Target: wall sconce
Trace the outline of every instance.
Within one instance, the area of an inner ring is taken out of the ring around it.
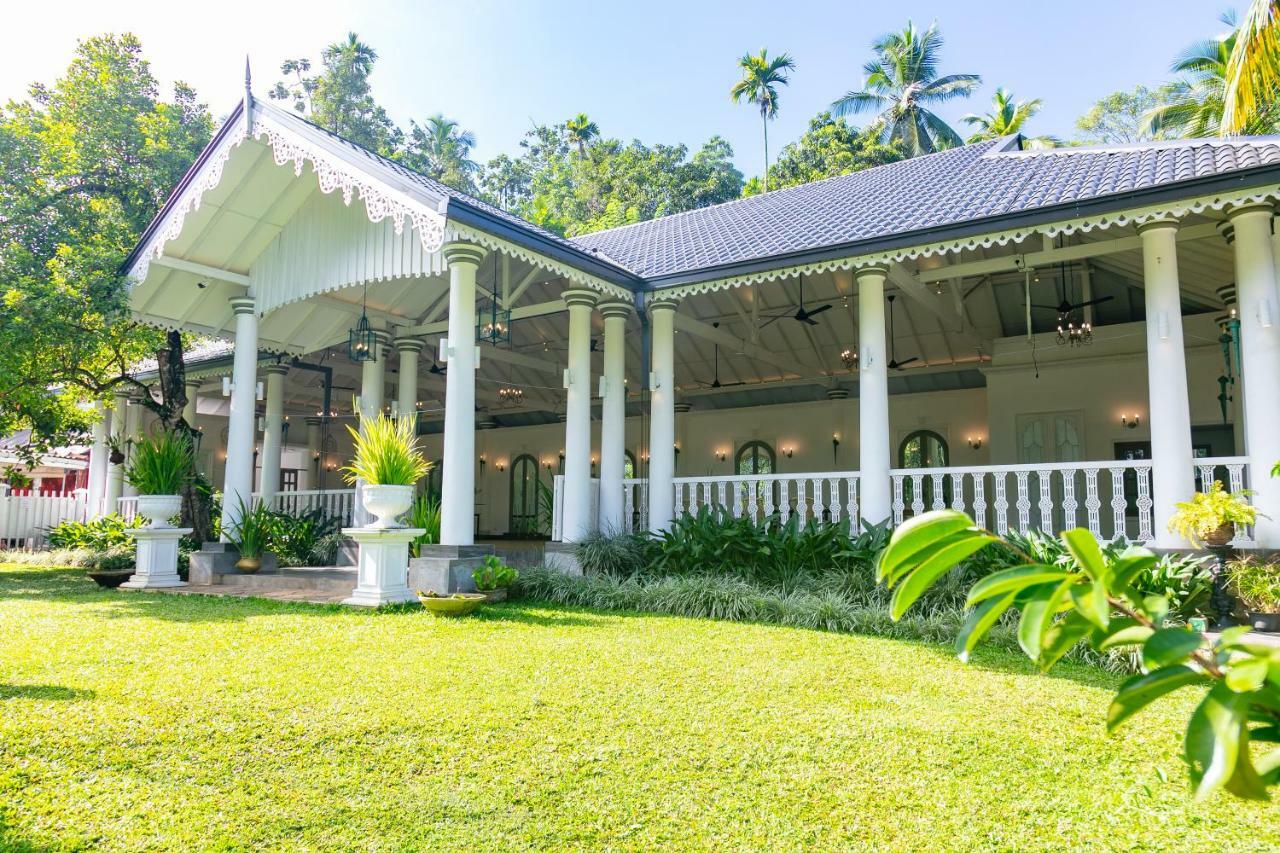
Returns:
[[[545,459],[543,462],[544,467],[550,472],[553,468],[553,462],[549,459]]]
[[[714,452],[715,457],[718,461],[722,462],[726,461],[727,457],[727,451],[723,449],[719,449]]]
[[[967,440],[968,445],[971,449],[980,450],[983,445],[983,437],[969,437]]]
[[[591,458],[591,473],[595,477],[598,459],[594,454]]]
[[[478,461],[481,474],[483,474],[485,468],[486,462],[486,458],[485,454],[481,453],[478,458]]]
[[[499,460],[494,464],[498,472],[504,472],[506,468],[506,464],[505,460]]]
[[[647,463],[649,462],[650,457],[649,453],[646,451],[641,453],[640,457],[642,462]]]
[[[838,460],[838,448],[840,445],[840,440],[839,433],[835,432],[832,436],[833,456],[833,461]]]
[[[1135,413],[1131,419],[1122,414],[1120,419],[1122,426],[1128,429],[1137,429],[1140,425],[1140,416]]]
[[[781,449],[782,454],[789,458],[792,458],[794,453],[794,446],[789,445],[782,448]]]
[[[681,451],[679,442],[674,442],[673,446],[675,457],[676,455],[677,459]]]

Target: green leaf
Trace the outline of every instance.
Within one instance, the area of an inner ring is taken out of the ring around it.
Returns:
[[[1068,550],[1088,576],[1095,581],[1105,581],[1107,577],[1107,564],[1096,538],[1089,531],[1082,528],[1078,528],[1065,532],[1060,536]]]
[[[1028,564],[995,572],[980,580],[972,587],[967,597],[966,606],[970,607],[987,598],[1007,592],[1019,592],[1028,587],[1059,581],[1070,576],[1067,571],[1043,564]]]
[[[1253,657],[1242,657],[1229,663],[1226,670],[1224,681],[1231,690],[1238,693],[1252,692],[1261,689],[1267,678],[1270,662],[1267,658]]]
[[[1184,751],[1198,800],[1202,800],[1226,784],[1235,774],[1246,718],[1247,700],[1232,691],[1222,682],[1211,689],[1193,713],[1188,725],[1184,745]],[[1247,745],[1247,731],[1244,739]]]
[[[1105,588],[1101,581],[1095,581],[1086,585],[1074,585],[1070,591],[1072,602],[1078,612],[1086,619],[1094,625],[1105,630],[1108,626],[1110,618],[1110,610]]]
[[[1184,662],[1189,656],[1201,646],[1203,639],[1202,635],[1180,627],[1173,627],[1156,631],[1143,645],[1143,664],[1146,669],[1151,670]]]
[[[1154,629],[1147,626],[1136,623],[1131,620],[1123,620],[1126,624],[1120,626],[1121,620],[1113,620],[1110,627],[1110,632],[1098,647],[1099,652],[1122,646],[1135,645],[1141,645],[1154,634]]]
[[[900,576],[909,570],[918,555],[930,546],[947,537],[965,530],[971,531],[973,535],[991,538],[989,534],[974,527],[971,518],[956,510],[940,510],[913,517],[897,527],[891,537],[877,564],[877,581],[893,586]]]
[[[1016,599],[1016,593],[1010,592],[1001,596],[988,599],[981,604],[970,614],[957,639],[957,649],[961,660],[967,662],[970,653],[977,643],[991,628]]]
[[[1051,625],[1044,631],[1038,663],[1041,669],[1047,671],[1054,665],[1073,647],[1092,632],[1095,626],[1073,609],[1067,616]]]
[[[1163,668],[1146,674],[1133,676],[1123,684],[1113,700],[1108,711],[1107,731],[1113,730],[1135,713],[1156,699],[1187,685],[1208,682],[1207,676],[1184,665],[1178,665]]]
[[[919,554],[919,561],[895,590],[891,603],[891,618],[896,621],[905,613],[908,608],[940,578],[962,561],[993,540],[987,535],[973,535],[972,531],[965,530],[948,536]]]
[[[1160,595],[1149,595],[1144,598],[1142,604],[1142,608],[1145,615],[1155,624],[1161,624],[1169,611],[1169,603],[1167,597]]]
[[[1044,632],[1052,623],[1057,612],[1069,595],[1069,591],[1074,582],[1073,576],[1058,584],[1048,584],[1041,589],[1037,589],[1023,607],[1021,619],[1018,630],[1018,641],[1021,648],[1031,659],[1036,660],[1041,653],[1041,640]]]

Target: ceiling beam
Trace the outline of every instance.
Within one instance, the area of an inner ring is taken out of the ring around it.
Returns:
[[[543,302],[511,309],[511,321],[544,316],[561,313],[567,310],[564,301],[560,299]],[[419,324],[402,330],[405,335],[428,335],[448,332],[448,320]]]
[[[953,321],[958,318],[955,313],[942,306],[936,294],[925,286],[921,281],[898,262],[891,262],[888,269],[888,278],[902,293],[916,303],[927,309],[945,323]]]
[[[798,375],[802,372],[796,369],[797,365],[811,371],[824,372],[821,367],[779,356],[767,349],[737,337],[723,330],[676,312],[674,319],[676,329],[728,347],[735,352],[739,352],[751,359],[771,365],[793,375]]]

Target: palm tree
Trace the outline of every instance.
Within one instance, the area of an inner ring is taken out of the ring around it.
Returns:
[[[768,192],[768,176],[769,162],[767,129],[769,120],[776,116],[778,109],[778,87],[789,84],[789,72],[795,70],[795,62],[785,53],[772,59],[768,59],[767,50],[762,48],[758,55],[745,54],[737,61],[743,76],[731,89],[730,96],[735,103],[745,101],[759,105],[762,122],[764,143],[764,191]]]
[[[981,83],[979,75],[965,74],[938,76],[937,67],[943,40],[935,23],[922,33],[910,21],[903,31],[883,35],[872,44],[877,57],[863,66],[867,77],[863,90],[849,92],[832,104],[832,111],[839,116],[870,111],[878,112],[876,124],[882,142],[901,144],[909,157],[925,154],[962,144],[960,136],[927,106],[969,96]]]
[[[566,122],[566,133],[570,142],[576,144],[579,156],[584,156],[587,144],[599,136],[599,129],[596,123],[590,120],[585,113],[580,113]]]
[[[976,128],[975,132],[966,141],[972,143],[999,138],[1021,133],[1024,125],[1042,109],[1042,100],[1016,101],[1012,93],[1002,87],[995,90],[991,112],[984,114],[968,114],[963,117],[964,122]],[[1024,137],[1030,148],[1055,148],[1061,142],[1052,136]]]
[[[1230,61],[1235,51],[1240,30],[1234,13],[1226,12],[1219,19],[1229,29],[1216,37],[1195,43],[1182,52],[1173,63],[1172,71],[1184,75],[1162,91],[1164,103],[1150,111],[1144,118],[1144,130],[1151,133],[1172,131],[1184,137],[1200,137],[1216,135],[1227,127],[1226,112]],[[1272,110],[1267,103],[1238,129],[1250,133],[1265,132],[1273,126]]]
[[[462,130],[458,122],[446,118],[440,113],[428,118],[423,126],[411,121],[409,150],[405,160],[411,167],[445,184],[467,192],[475,192],[473,176],[481,167],[468,156],[476,143],[475,135],[469,131]]]
[[[1242,24],[1236,32],[1236,40],[1230,53],[1225,75],[1227,82],[1220,132],[1224,134],[1246,132],[1261,120],[1265,122],[1273,113],[1273,105],[1280,88],[1280,0],[1253,0]]]

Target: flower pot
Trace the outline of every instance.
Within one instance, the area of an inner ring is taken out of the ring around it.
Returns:
[[[1280,633],[1280,612],[1274,613],[1264,613],[1250,610],[1246,612],[1248,625],[1255,631],[1275,633]]]
[[[508,597],[508,588],[504,588],[481,591],[488,603],[496,603],[506,601]]]
[[[125,454],[120,450],[112,450],[109,455],[108,459],[111,464],[116,465],[122,464],[126,458]]]
[[[469,614],[486,601],[486,595],[482,593],[456,593],[445,596],[440,596],[433,593],[418,591],[418,597],[424,608],[435,615],[446,616],[460,616]]]
[[[116,588],[128,580],[134,573],[133,569],[116,571],[89,572],[88,576],[92,579],[100,586],[104,588]]]
[[[148,528],[169,528],[173,526],[169,523],[169,519],[181,512],[181,503],[182,499],[180,495],[138,495],[137,500],[137,513],[150,521]]]
[[[1229,522],[1223,524],[1215,530],[1208,534],[1204,538],[1205,544],[1210,547],[1225,547],[1234,539],[1235,535],[1234,525]]]
[[[366,510],[375,517],[368,527],[378,529],[386,529],[401,528],[406,526],[398,522],[398,517],[408,511],[413,501],[414,487],[402,485],[383,485],[365,484],[362,489],[363,503]]]
[[[249,574],[256,573],[261,567],[261,557],[242,557],[236,562],[235,566],[240,572]]]

